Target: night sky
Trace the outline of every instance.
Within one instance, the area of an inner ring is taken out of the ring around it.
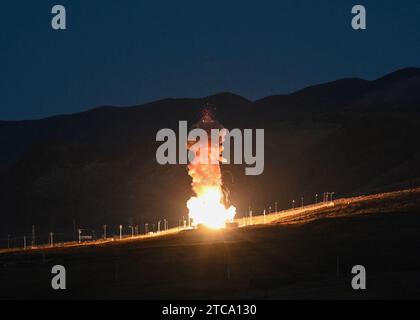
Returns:
[[[27,1],[3,0],[0,4],[0,119],[34,119],[58,114],[78,112],[102,105],[135,105],[167,97],[200,97],[228,90],[254,100],[271,94],[288,93],[306,86],[343,77],[359,77],[372,79],[402,67],[420,66],[420,1],[394,1],[388,0],[366,1],[329,0],[251,1],[142,1],[88,0]],[[356,4],[364,4],[367,10],[367,31],[354,31],[351,27],[351,7]],[[51,7],[56,4],[63,4],[67,10],[67,31],[56,31],[51,28]]]

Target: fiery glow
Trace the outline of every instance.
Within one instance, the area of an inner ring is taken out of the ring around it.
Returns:
[[[189,210],[189,215],[192,220],[193,227],[202,224],[208,227],[216,229],[223,228],[227,222],[232,221],[237,210],[232,206],[227,209],[225,207],[222,203],[222,193],[219,187],[209,187],[203,189],[203,193],[196,197],[193,197],[186,203]]]
[[[219,143],[211,143],[211,140],[204,144],[208,147],[206,154],[209,160],[206,164],[201,161],[191,162],[188,166],[188,172],[192,179],[192,189],[196,196],[189,199],[186,206],[189,210],[189,216],[192,221],[192,226],[204,225],[210,228],[218,229],[225,227],[226,222],[232,222],[236,213],[236,208],[231,206],[227,209],[224,203],[224,194],[222,186],[222,177],[220,164],[223,160],[221,156],[221,150],[220,145],[224,138],[221,134]],[[214,120],[211,113],[205,113],[197,126],[207,131],[212,128],[216,128],[221,126],[218,122]],[[189,149],[198,157],[204,156],[190,145]]]

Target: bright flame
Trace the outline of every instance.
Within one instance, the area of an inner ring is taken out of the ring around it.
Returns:
[[[192,225],[195,226],[202,224],[208,227],[215,229],[223,228],[227,222],[232,221],[236,213],[236,209],[232,206],[227,209],[225,207],[222,203],[222,192],[220,187],[204,187],[202,192],[197,197],[193,197],[186,203],[189,210],[189,216],[192,220]]]
[[[224,228],[227,222],[232,222],[236,213],[236,208],[232,206],[226,208],[223,202],[222,178],[220,164],[224,160],[221,156],[222,145],[219,145],[223,142],[224,136],[222,132],[217,143],[205,142],[200,146],[207,147],[204,154],[202,149],[197,151],[194,147],[189,147],[199,159],[201,157],[207,158],[208,162],[198,161],[191,162],[188,166],[188,172],[192,179],[192,189],[196,195],[186,202],[189,210],[189,216],[192,222],[192,226],[196,227],[201,224],[214,229]],[[202,118],[201,122],[203,126],[207,125],[209,126],[215,121],[207,114]]]

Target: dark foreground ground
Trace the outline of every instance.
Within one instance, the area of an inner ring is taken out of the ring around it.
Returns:
[[[214,232],[184,232],[167,237],[99,246],[48,250],[43,252],[0,254],[0,299],[88,299],[191,299],[214,298],[298,299],[345,298],[357,299],[376,298],[420,298],[420,202],[419,191],[390,197],[381,197],[345,205],[339,205],[320,214],[317,218],[290,224],[277,224]],[[57,263],[67,268],[67,290],[58,292],[51,289],[51,267]],[[354,291],[351,286],[351,268],[355,265],[365,265],[367,272],[367,291]]]

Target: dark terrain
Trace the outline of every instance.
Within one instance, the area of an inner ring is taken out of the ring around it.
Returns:
[[[46,241],[51,230],[59,237],[72,237],[75,227],[95,229],[99,235],[102,224],[108,224],[113,231],[117,225],[154,223],[163,218],[169,219],[171,226],[177,225],[180,217],[186,214],[186,200],[191,196],[190,179],[184,166],[159,166],[155,159],[156,148],[155,135],[162,128],[177,128],[179,120],[188,120],[191,125],[199,119],[201,107],[209,102],[217,107],[217,119],[228,128],[265,128],[265,173],[256,177],[244,176],[244,166],[223,166],[225,184],[231,190],[231,201],[238,209],[238,216],[247,213],[248,205],[258,212],[277,202],[280,209],[290,207],[292,198],[298,200],[303,196],[306,203],[314,202],[315,193],[333,191],[340,196],[345,196],[402,189],[420,185],[420,131],[420,69],[407,68],[373,81],[358,79],[344,79],[307,88],[289,95],[272,96],[253,102],[228,92],[200,99],[168,99],[139,106],[123,108],[102,107],[78,114],[66,115],[31,121],[0,122],[0,248],[7,246],[7,235],[11,236],[12,246],[31,233],[31,226],[35,224],[39,241]]]
[[[227,298],[285,299],[298,298],[318,299],[325,298],[361,299],[374,298],[393,299],[420,298],[420,189],[411,191],[356,199],[349,201],[338,201],[334,207],[319,211],[311,215],[279,220],[276,224],[209,233],[196,231],[184,232],[171,236],[146,240],[110,244],[102,246],[59,249],[0,255],[0,299],[42,299],[46,298],[69,299],[89,298],[120,299],[182,299]],[[50,288],[51,266],[61,264],[67,268],[68,291],[56,292]],[[367,269],[367,291],[354,291],[351,287],[351,267],[360,264]]]

